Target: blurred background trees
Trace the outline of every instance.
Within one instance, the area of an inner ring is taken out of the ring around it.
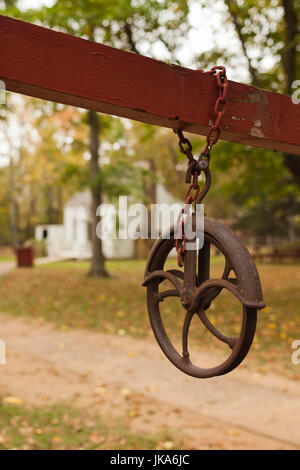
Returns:
[[[167,50],[171,57],[178,46],[188,26],[187,21],[187,15],[188,9],[186,0],[169,1],[151,0],[140,2],[129,2],[125,0],[103,0],[99,1],[83,0],[74,3],[67,0],[58,0],[50,7],[41,7],[35,10],[21,11],[17,8],[17,2],[8,2],[12,7],[7,10],[15,16],[33,22],[37,22],[93,41],[97,41],[136,53],[140,53],[140,43],[151,51],[151,45],[161,43]],[[96,236],[96,228],[98,221],[96,214],[96,209],[103,201],[103,179],[101,175],[101,157],[100,146],[103,125],[99,114],[91,110],[87,114],[87,120],[89,127],[90,177],[90,185],[92,196],[92,212],[93,216],[92,231],[92,240],[93,254],[90,272],[90,276],[107,276],[104,264],[104,259],[101,240]],[[117,77],[112,77],[116,82],[117,87]]]

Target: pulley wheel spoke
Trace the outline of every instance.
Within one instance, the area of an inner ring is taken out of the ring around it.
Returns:
[[[213,287],[207,290],[207,294],[205,297],[205,301],[203,302],[204,308],[206,311],[210,306],[212,301],[217,298],[220,293],[222,292],[223,288],[224,287]],[[233,278],[229,278],[229,275],[232,270],[231,263],[226,259],[224,270],[221,279],[226,280],[231,283],[235,285],[239,285],[237,279]],[[203,279],[203,281],[201,282],[203,282],[207,279]],[[209,279],[209,277],[206,278]]]
[[[182,333],[182,355],[184,358],[188,358],[189,357],[188,346],[188,336],[190,324],[194,313],[190,311],[187,311],[184,321]]]
[[[179,293],[178,293],[177,289],[170,289],[158,293],[158,301],[161,302],[166,298],[171,297],[179,297]]]
[[[224,270],[222,275],[222,279],[223,279],[227,280],[232,269],[231,265],[228,259],[226,259],[225,264]]]
[[[197,312],[197,314],[199,318],[205,327],[217,338],[221,341],[227,344],[232,349],[237,341],[237,338],[230,338],[225,335],[218,330],[216,328],[210,321],[205,312],[203,308],[201,310]]]
[[[153,282],[160,283],[165,280],[167,280],[171,282],[174,286],[178,292],[179,295],[181,289],[181,285],[177,277],[169,272],[161,270],[155,270],[148,275],[144,281],[143,285],[146,286]]]
[[[184,279],[184,273],[182,271],[175,269],[172,269],[165,271],[177,277],[182,280]]]

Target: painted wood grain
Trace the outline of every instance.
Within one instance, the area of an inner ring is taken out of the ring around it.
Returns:
[[[217,94],[215,78],[202,72],[168,64],[128,52],[120,50],[0,15],[0,78],[5,82],[7,90],[44,99],[115,115],[170,128],[181,128],[194,133],[203,135],[207,133],[210,122],[214,115],[213,110]],[[288,152],[300,155],[300,105],[293,104],[290,97],[231,81],[229,83],[227,112],[222,123],[221,138],[254,146]]]

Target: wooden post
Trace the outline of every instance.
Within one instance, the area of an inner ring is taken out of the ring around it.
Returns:
[[[180,128],[196,134],[206,135],[213,115],[213,111],[217,93],[215,78],[202,72],[172,65],[58,32],[4,16],[0,16],[0,77],[5,83],[8,90],[31,96],[124,117],[148,123],[171,128]],[[291,97],[263,90],[229,80],[228,101],[226,114],[222,123],[221,139],[238,142],[249,145],[300,155],[300,106],[292,103]]]

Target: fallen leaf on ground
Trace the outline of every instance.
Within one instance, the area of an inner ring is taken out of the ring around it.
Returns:
[[[107,391],[106,387],[96,387],[93,389],[93,393],[96,394],[103,394],[107,392]]]
[[[227,430],[227,433],[232,436],[237,436],[241,435],[241,431],[234,429],[231,429]]]
[[[3,403],[8,404],[19,405],[23,404],[23,400],[17,397],[12,396],[8,396],[3,399]]]
[[[162,447],[163,448],[169,450],[173,448],[174,444],[172,441],[165,441],[161,443]]]
[[[135,357],[136,356],[136,352],[132,351],[129,351],[128,354],[129,357]]]

